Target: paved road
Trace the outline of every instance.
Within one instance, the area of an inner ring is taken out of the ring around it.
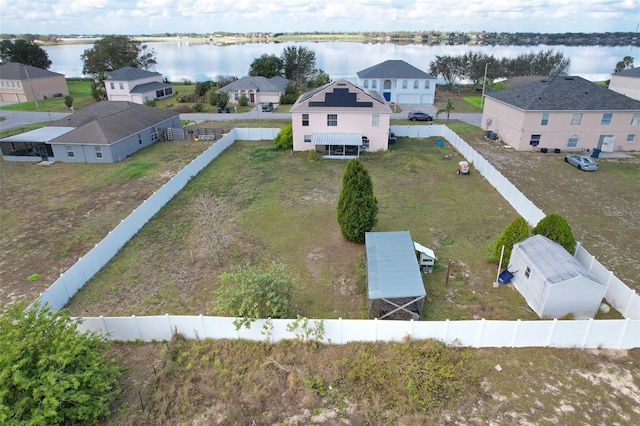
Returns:
[[[70,114],[68,113],[31,112],[19,111],[10,111],[0,110],[0,117],[6,118],[0,122],[0,130],[4,130],[29,124],[48,121],[50,122],[58,120]]]

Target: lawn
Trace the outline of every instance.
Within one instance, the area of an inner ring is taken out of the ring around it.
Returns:
[[[95,103],[96,102],[91,95],[91,81],[86,79],[68,79],[67,84],[70,96],[73,98],[73,105],[76,111],[80,110]],[[69,112],[69,108],[65,105],[64,98],[39,100],[37,107],[35,102],[27,102],[5,105],[0,108],[4,110],[19,111],[61,112]]]
[[[447,87],[438,85],[435,97],[434,106],[440,110],[445,108],[448,99],[451,99],[454,109],[450,112],[455,113],[481,113],[480,103],[481,97],[478,92],[471,87],[461,86],[457,86],[452,90],[447,89]]]

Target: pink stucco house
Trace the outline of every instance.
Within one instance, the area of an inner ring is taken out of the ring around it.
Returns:
[[[387,150],[388,144],[391,109],[379,92],[370,92],[345,80],[338,80],[301,95],[291,109],[293,125],[293,151],[315,150],[326,158],[350,158],[357,157],[361,151],[374,151]]]
[[[482,121],[484,130],[496,133],[500,140],[517,150],[558,149],[565,151],[583,151],[597,149],[604,151],[640,151],[640,102],[577,76],[544,77],[537,81],[499,91],[486,93]]]
[[[622,71],[612,74],[609,85],[609,89],[640,101],[640,66],[632,69]]]
[[[106,73],[105,87],[108,101],[125,101],[143,104],[148,100],[163,99],[174,95],[172,85],[163,81],[163,77],[160,73],[129,67],[125,67],[117,70]]]

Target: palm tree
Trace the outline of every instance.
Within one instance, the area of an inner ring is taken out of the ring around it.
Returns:
[[[451,111],[455,109],[452,102],[451,98],[447,98],[447,101],[445,106],[443,109],[439,109],[436,114],[436,119],[437,119],[439,114],[443,112],[447,112],[447,123],[449,120],[449,118]]]

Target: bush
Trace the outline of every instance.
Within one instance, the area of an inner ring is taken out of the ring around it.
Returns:
[[[192,111],[195,112],[201,112],[204,110],[204,106],[202,103],[198,102],[194,104],[193,104],[191,108]]]
[[[288,124],[283,126],[282,126],[279,132],[274,139],[274,144],[278,149],[283,150],[289,150],[293,148],[293,141],[292,124]]]
[[[238,100],[238,104],[243,107],[248,105],[249,101],[249,99],[246,95],[242,95]]]
[[[191,112],[191,108],[187,105],[183,105],[178,105],[172,108],[172,110],[181,113],[189,113]]]
[[[337,217],[343,237],[349,241],[356,242],[361,244],[365,242],[365,233],[371,231],[377,222],[377,213],[378,211],[377,200],[373,192],[373,185],[368,172],[358,159],[353,159],[348,162],[346,170],[343,176],[343,183],[337,206]]]
[[[71,108],[73,104],[73,97],[69,96],[71,95],[66,95],[64,99],[64,102],[67,108]]]
[[[299,96],[295,93],[287,93],[289,94],[284,94],[280,96],[280,104],[286,104],[290,105],[295,103],[298,97]]]
[[[503,263],[508,264],[514,244],[523,240],[529,237],[530,233],[528,224],[522,216],[519,216],[507,226],[501,234],[494,247],[493,254],[495,259],[499,261],[503,245],[504,247],[504,252]]]
[[[229,96],[227,92],[218,93],[214,90],[210,90],[208,93],[209,101],[210,105],[215,106],[221,109],[225,109],[228,104]]]
[[[542,235],[559,244],[564,247],[567,251],[573,255],[575,251],[576,241],[573,235],[572,230],[567,221],[563,217],[556,213],[551,213],[540,221],[533,230],[533,235]]]
[[[155,107],[156,105],[156,101],[152,99],[147,99],[144,103],[144,105],[152,107]]]

